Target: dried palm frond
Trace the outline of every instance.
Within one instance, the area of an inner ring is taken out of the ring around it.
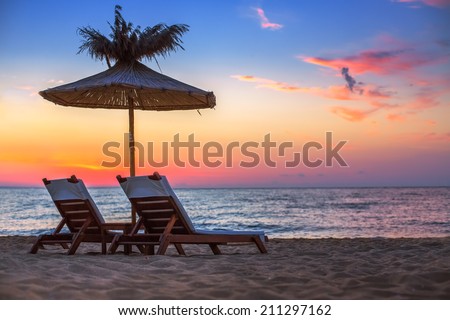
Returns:
[[[121,13],[122,8],[116,4],[115,11],[115,17],[114,24],[109,23],[111,29],[111,33],[108,38],[95,29],[89,26],[77,29],[83,39],[80,47],[78,53],[85,51],[93,58],[101,60],[105,59],[109,67],[111,67],[111,62],[128,62],[139,61],[143,59],[154,59],[158,56],[166,57],[172,52],[180,48],[183,50],[181,36],[189,30],[189,26],[182,24],[177,24],[169,26],[161,23],[151,27],[147,27],[142,32],[140,26],[134,27],[132,23],[126,22]]]

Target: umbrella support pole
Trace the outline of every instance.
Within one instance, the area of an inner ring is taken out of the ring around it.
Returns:
[[[129,98],[130,105],[129,108],[129,143],[130,163],[130,176],[135,176],[135,150],[134,129],[134,111],[133,102],[132,98]]]
[[[134,129],[134,103],[132,98],[128,96],[129,114],[129,144],[130,166],[130,176],[135,176],[135,150]],[[136,222],[136,213],[134,209],[132,208],[131,216],[133,226]]]

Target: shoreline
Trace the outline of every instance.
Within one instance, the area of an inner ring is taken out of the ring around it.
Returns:
[[[36,237],[32,236],[1,236],[0,241],[1,258],[0,265],[0,299],[108,299],[160,299],[266,299],[294,299],[450,299],[450,237],[440,238],[339,238],[303,239],[271,239],[267,244],[269,254],[259,254],[255,246],[221,246],[224,255],[214,257],[208,246],[196,245],[184,246],[188,256],[178,256],[174,248],[169,248],[167,256],[144,256],[137,253],[127,256],[120,252],[113,255],[99,255],[100,244],[82,244],[75,256],[67,256],[62,249],[50,246],[34,255],[27,253]]]

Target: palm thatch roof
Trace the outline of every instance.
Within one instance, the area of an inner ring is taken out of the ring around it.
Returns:
[[[133,108],[133,109],[162,111],[213,108],[216,103],[214,94],[189,85],[154,71],[138,61],[124,63],[119,62],[105,71],[83,79],[39,92],[42,97],[59,105],[92,108],[125,109]]]

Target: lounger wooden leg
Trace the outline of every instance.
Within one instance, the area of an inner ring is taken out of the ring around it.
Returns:
[[[63,243],[59,244],[63,247],[62,248],[67,250],[68,248],[69,250],[69,246],[65,243]]]
[[[83,240],[84,238],[84,233],[86,229],[87,229],[91,222],[92,221],[89,217],[86,221],[75,236],[73,238],[70,248],[67,253],[68,255],[72,255],[75,254],[76,251]]]
[[[69,249],[67,253],[69,255],[74,255],[76,251],[81,243],[84,237],[84,235],[79,233],[77,234],[76,234],[72,242],[72,244]]]
[[[118,247],[118,242],[120,238],[120,235],[115,235],[112,241],[110,247],[109,245],[108,253],[110,254],[114,254],[116,251]]]
[[[102,240],[102,254],[105,255],[107,253],[106,242],[104,238]]]
[[[29,253],[34,254],[36,254],[38,250],[41,246],[41,241],[43,236],[41,235],[40,235],[32,247]]]
[[[175,246],[177,250],[180,255],[184,255],[185,256],[186,254],[181,244],[174,244],[174,246]]]
[[[214,254],[215,255],[220,255],[222,254],[220,249],[219,248],[217,244],[209,244],[210,247]]]
[[[144,250],[142,252],[143,254],[148,255],[153,255],[155,254],[154,245],[147,245],[143,246],[144,248]]]
[[[258,236],[254,237],[253,236],[253,240],[261,253],[267,253],[267,250],[264,244]]]
[[[141,253],[144,254],[145,254],[146,250],[147,250],[146,247],[148,246],[142,245],[136,245],[136,246]]]
[[[170,232],[171,234],[172,229],[175,224],[177,220],[177,216],[173,213],[172,215],[164,229],[163,233],[160,238],[160,244],[157,253],[157,255],[164,255],[170,243],[171,237]]]
[[[136,245],[140,252],[145,255],[153,255],[154,253],[154,246],[148,245]]]
[[[170,235],[163,235],[160,242],[159,249],[158,247],[157,255],[164,255],[170,243]]]
[[[124,244],[124,254],[126,255],[130,255],[132,252],[132,245],[130,244]],[[120,242],[118,242],[117,247],[120,245]]]

